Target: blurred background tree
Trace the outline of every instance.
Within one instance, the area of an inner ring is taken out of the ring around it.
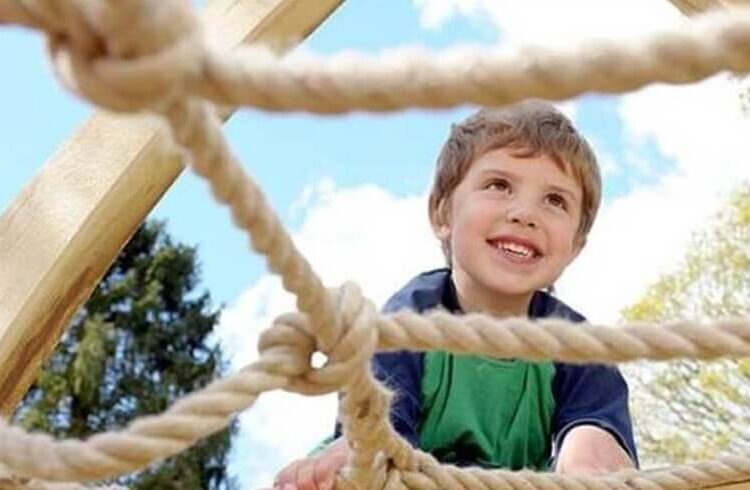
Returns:
[[[750,446],[750,359],[703,362],[690,360],[665,363],[637,364],[624,368],[631,383],[632,403],[640,454],[647,465],[672,464],[709,458],[728,453],[749,453]],[[664,276],[649,288],[639,301],[623,311],[625,321],[669,322],[683,320],[710,320],[748,315],[750,311],[750,186],[743,183],[731,197],[724,208],[706,229],[694,237],[679,269]]]
[[[14,415],[14,419],[28,429],[38,430],[60,437],[84,438],[92,434],[123,427],[130,421],[140,416],[162,412],[175,400],[207,384],[220,374],[224,365],[220,347],[209,342],[209,337],[219,318],[219,311],[211,308],[209,293],[196,291],[199,280],[199,267],[195,248],[172,242],[162,222],[150,221],[143,225],[124,248],[84,306],[77,312],[45,366]],[[116,482],[135,489],[236,489],[236,483],[225,471],[231,435],[234,430],[233,426],[202,441],[189,450],[170,459],[153,465],[140,473],[121,478]]]

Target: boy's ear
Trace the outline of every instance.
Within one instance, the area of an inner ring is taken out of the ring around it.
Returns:
[[[434,212],[430,213],[430,220],[433,231],[436,237],[441,241],[446,240],[450,237],[451,228],[447,216],[448,215],[447,210],[446,201],[442,200],[438,205]]]
[[[575,259],[580,253],[583,249],[587,242],[587,237],[583,236],[584,237],[579,237],[575,239],[574,246],[573,255],[572,253],[571,261]]]
[[[439,224],[433,223],[433,230],[437,238],[442,241],[450,238],[450,227],[446,224]]]

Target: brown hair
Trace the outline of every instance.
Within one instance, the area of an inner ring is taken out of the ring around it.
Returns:
[[[542,154],[550,156],[562,171],[571,173],[581,186],[583,195],[580,224],[576,236],[582,245],[594,222],[601,201],[601,176],[596,158],[588,143],[577,131],[570,120],[550,103],[537,100],[529,100],[505,107],[482,109],[458,124],[452,126],[451,134],[443,146],[437,161],[435,175],[428,202],[429,216],[432,223],[444,222],[449,209],[451,195],[467,173],[472,163],[488,152],[503,148],[513,148],[518,150],[517,157],[532,157]],[[442,246],[446,259],[450,265],[450,244],[443,240]]]

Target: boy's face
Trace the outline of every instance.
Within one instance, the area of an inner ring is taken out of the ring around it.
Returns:
[[[500,149],[486,153],[474,162],[451,196],[445,223],[432,223],[439,238],[450,239],[453,271],[459,294],[479,305],[495,299],[514,297],[529,299],[533,291],[552,285],[564,269],[580,251],[577,233],[581,217],[582,189],[573,176],[560,170],[554,161],[548,155],[520,158],[513,155],[513,149]]]

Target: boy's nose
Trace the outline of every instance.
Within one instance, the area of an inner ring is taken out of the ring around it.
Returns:
[[[507,214],[507,218],[509,222],[521,225],[525,227],[535,228],[537,225],[537,219],[533,211],[530,206],[519,203],[510,207]]]

